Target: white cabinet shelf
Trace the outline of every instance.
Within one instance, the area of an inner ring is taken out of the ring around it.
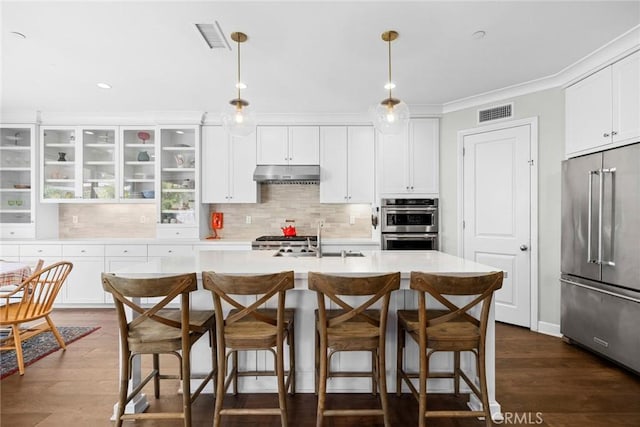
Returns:
[[[199,166],[199,158],[200,126],[164,126],[158,128],[159,140],[159,155],[155,160],[160,179],[156,186],[156,190],[159,216],[157,237],[190,238],[198,237],[200,199],[199,198],[200,181]]]
[[[121,201],[145,203],[154,202],[156,182],[156,161],[157,131],[155,127],[120,126],[120,138],[122,145],[120,164],[122,165],[121,174],[121,183],[119,187],[119,196]],[[148,194],[153,191],[154,198],[144,198],[142,193]]]
[[[42,201],[60,203],[85,201],[89,200],[112,201],[117,200],[116,189],[116,177],[118,173],[117,163],[118,159],[118,128],[114,126],[99,127],[59,126],[42,126],[41,133],[42,154],[41,159],[41,178],[42,186],[40,196]],[[49,185],[65,183],[65,187]]]
[[[36,161],[36,134],[34,125],[21,125],[1,124],[0,129],[0,159],[0,238],[36,238],[36,205],[35,184],[37,180],[37,168],[33,167]],[[16,188],[28,186],[28,188]]]

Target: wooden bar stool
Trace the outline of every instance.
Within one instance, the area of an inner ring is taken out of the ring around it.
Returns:
[[[402,379],[419,402],[419,427],[425,427],[425,417],[484,417],[487,426],[491,426],[492,422],[488,399],[485,366],[485,341],[491,301],[494,292],[502,287],[503,272],[495,272],[480,274],[431,274],[419,272],[411,272],[410,288],[418,291],[419,303],[418,310],[401,310],[397,311],[398,321],[397,350],[397,395],[401,394]],[[433,411],[427,409],[427,378],[449,378],[454,380],[454,393],[459,395],[460,377],[464,380],[476,396],[481,400],[483,407],[482,411],[452,410]],[[420,363],[419,373],[408,373],[402,368],[406,334],[418,343]],[[454,352],[454,372],[436,373],[429,373],[429,360],[432,354],[439,351]],[[477,372],[480,383],[480,390],[460,367],[460,354],[463,350],[475,354]],[[428,294],[445,307],[444,309],[427,309],[425,294]],[[468,296],[463,306],[454,304],[447,296]],[[477,306],[481,306],[479,318],[472,316],[468,311]],[[410,378],[419,378],[419,391],[417,391]]]
[[[216,360],[214,327],[215,319],[213,311],[209,310],[198,311],[190,310],[189,293],[197,289],[197,277],[195,273],[154,278],[128,278],[102,273],[103,290],[112,294],[118,316],[121,351],[121,375],[116,425],[120,427],[125,419],[183,419],[184,426],[191,427],[191,405],[209,381],[215,378],[217,365]],[[157,399],[160,394],[159,388],[161,379],[182,379],[182,412],[146,413],[124,414],[125,407],[142,389],[152,378],[154,382],[154,394]],[[190,351],[195,342],[208,332],[212,347],[212,369],[204,378],[198,388],[191,394],[190,382],[191,378]],[[131,374],[133,358],[143,354],[152,354],[153,370],[127,395]],[[160,372],[159,354],[172,354],[179,358],[181,367],[179,375],[167,375]],[[148,297],[162,297],[163,299],[151,308],[144,308],[133,302],[131,298],[146,298]],[[180,309],[165,308],[172,300],[180,295]],[[126,316],[125,307],[129,308],[139,315],[129,321]]]
[[[221,415],[280,415],[281,425],[286,427],[288,423],[286,401],[287,390],[295,393],[295,376],[294,309],[285,309],[285,292],[294,287],[294,271],[287,271],[274,274],[258,275],[229,275],[212,272],[203,272],[203,286],[212,292],[216,314],[216,320],[218,356],[218,375],[213,427],[221,426]],[[273,376],[277,376],[279,408],[233,408],[223,409],[223,398],[231,382],[234,381],[234,393],[237,393],[237,376]],[[240,371],[238,365],[237,351],[268,350],[274,355],[274,371]],[[246,306],[230,295],[261,295],[256,301]],[[285,339],[289,347],[289,371],[284,371],[284,345]],[[258,308],[276,295],[277,300],[277,309]],[[226,379],[229,356],[233,356],[234,363],[232,371]],[[232,307],[225,319],[223,313],[223,301]]]
[[[400,273],[394,273],[374,276],[358,277],[334,276],[309,271],[308,277],[309,289],[317,292],[318,308],[316,315],[316,387],[318,395],[316,426],[322,427],[324,416],[382,415],[386,427],[390,427],[386,382],[385,341],[388,310],[391,292],[400,288]],[[368,377],[372,378],[373,394],[378,388],[381,402],[381,409],[325,409],[326,389],[327,377]],[[339,351],[370,351],[372,355],[372,372],[331,372],[329,368],[330,358]],[[365,302],[354,307],[339,296],[371,296]],[[325,295],[341,309],[327,310],[325,304]],[[379,300],[383,301],[381,309],[368,309]]]

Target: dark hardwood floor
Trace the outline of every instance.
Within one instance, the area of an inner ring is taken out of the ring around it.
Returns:
[[[569,345],[556,338],[534,333],[522,328],[498,323],[497,330],[496,386],[498,399],[506,416],[503,425],[582,426],[640,426],[640,378],[577,347]],[[69,346],[66,352],[59,351],[27,367],[24,377],[15,374],[0,382],[0,427],[38,426],[43,427],[112,426],[110,419],[117,394],[118,357],[116,316],[112,310],[57,310],[53,318],[58,325],[81,326],[99,325],[101,329]],[[315,426],[316,397],[312,394],[299,394],[288,399],[291,426]],[[393,393],[390,397],[393,426],[417,426],[417,404],[409,394],[398,398]],[[194,426],[210,426],[212,421],[213,397],[203,394],[194,405]],[[280,426],[278,417],[223,417],[224,426]],[[377,400],[367,394],[329,395],[329,405],[337,406],[343,404],[362,406],[377,405]],[[225,405],[247,406],[277,403],[275,395],[253,395],[226,396]],[[382,426],[380,418],[327,418],[325,427]],[[150,397],[152,407],[161,406],[166,408],[180,406],[180,400],[169,385],[163,387],[163,397],[157,401]],[[473,419],[464,420],[430,419],[429,426],[483,426],[483,422]],[[462,406],[465,402],[446,396],[437,396],[430,399],[431,404],[446,407]],[[125,422],[124,426],[180,426],[180,421],[165,421]]]

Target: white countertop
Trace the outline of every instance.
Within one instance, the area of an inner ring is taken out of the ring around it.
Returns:
[[[185,257],[168,257],[146,263],[139,264],[114,272],[125,275],[130,274],[134,275],[175,274],[191,272],[214,271],[221,273],[256,274],[293,270],[298,279],[306,278],[307,272],[312,271],[333,274],[359,274],[384,273],[400,271],[403,278],[408,278],[411,271],[437,272],[442,273],[475,272],[486,272],[498,270],[490,266],[480,264],[438,251],[362,251],[364,257],[298,257],[273,257],[275,251],[213,251],[201,250],[193,256]]]

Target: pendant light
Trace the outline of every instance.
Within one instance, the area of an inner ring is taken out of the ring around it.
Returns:
[[[248,40],[247,35],[241,32],[232,32],[230,38],[237,43],[237,81],[236,85],[237,91],[237,98],[232,99],[229,103],[231,106],[226,113],[222,114],[222,122],[223,126],[228,133],[233,136],[247,136],[254,132],[256,127],[255,120],[249,108],[249,102],[241,98],[241,88],[245,87],[240,78],[240,45]]]
[[[384,88],[389,90],[388,97],[383,100],[378,104],[370,109],[371,117],[374,125],[379,132],[383,134],[399,134],[407,127],[410,114],[408,106],[402,101],[392,96],[392,89],[396,86],[392,83],[391,48],[391,42],[397,39],[399,34],[393,30],[385,31],[381,36],[382,40],[388,43],[388,81]]]

